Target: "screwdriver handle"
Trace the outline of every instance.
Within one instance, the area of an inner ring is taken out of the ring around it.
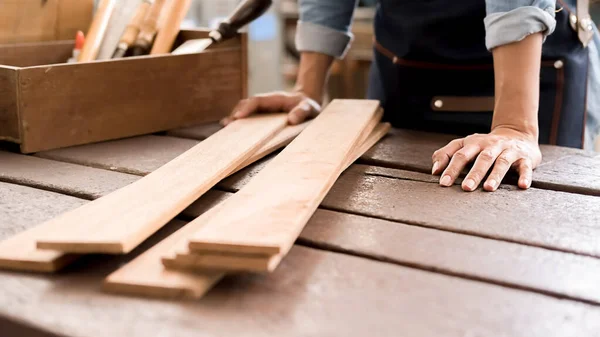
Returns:
[[[237,7],[231,15],[221,23],[217,29],[210,32],[209,35],[212,40],[217,43],[232,38],[237,34],[238,30],[251,22],[266,12],[272,4],[272,0],[243,0]]]

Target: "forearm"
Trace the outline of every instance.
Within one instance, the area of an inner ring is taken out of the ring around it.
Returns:
[[[537,33],[528,36],[523,40],[513,43],[500,46],[493,49],[495,80],[495,95],[496,99],[492,126],[492,130],[499,128],[508,128],[521,132],[534,139],[538,140],[538,133],[539,83],[542,45],[543,37],[541,33]]]
[[[296,82],[295,91],[302,92],[320,104],[322,104],[324,94],[330,69],[333,62],[333,57],[325,54],[313,52],[302,52],[301,57],[297,80]]]

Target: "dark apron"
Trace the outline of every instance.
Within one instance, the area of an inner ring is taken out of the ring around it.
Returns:
[[[492,121],[494,88],[493,60],[491,53],[485,48],[485,31],[483,20],[486,14],[484,0],[449,1],[445,0],[379,0],[375,22],[375,55],[371,70],[368,98],[380,100],[385,112],[384,118],[396,127],[453,134],[464,136],[474,133],[489,133]],[[566,7],[556,14],[557,25],[555,31],[546,40],[543,46],[540,85],[539,121],[540,143],[582,148],[585,124],[588,63],[588,53],[569,20],[569,14],[575,14],[575,5],[566,1],[557,1]]]

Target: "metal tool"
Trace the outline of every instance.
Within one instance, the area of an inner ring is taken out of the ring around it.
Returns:
[[[268,10],[272,4],[272,0],[243,0],[236,8],[230,16],[219,24],[218,28],[209,33],[209,39],[204,39],[188,40],[172,53],[177,55],[182,54],[201,52],[213,44],[222,42],[234,37],[237,33],[239,29],[254,21]]]

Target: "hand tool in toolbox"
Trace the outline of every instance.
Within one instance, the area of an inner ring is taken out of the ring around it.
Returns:
[[[171,53],[176,55],[201,52],[209,47],[213,44],[219,43],[227,40],[235,36],[240,28],[245,26],[259,17],[267,11],[272,4],[272,0],[243,0],[228,18],[221,22],[217,28],[209,33],[209,39],[200,39],[188,40]]]

